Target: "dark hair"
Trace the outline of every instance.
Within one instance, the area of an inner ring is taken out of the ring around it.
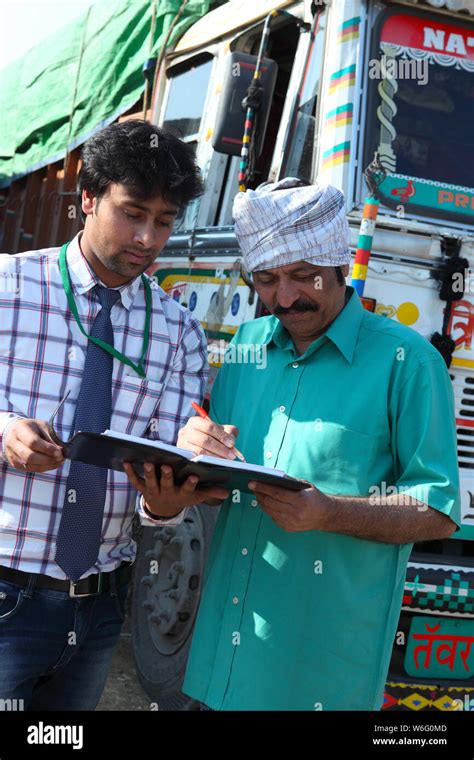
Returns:
[[[192,148],[171,133],[164,131],[144,120],[129,120],[124,122],[111,124],[85,142],[82,152],[82,164],[78,179],[78,191],[80,200],[84,188],[100,200],[110,183],[119,183],[125,185],[133,195],[144,200],[159,195],[167,201],[176,204],[181,212],[188,203],[202,194],[203,186],[199,168],[196,163]]]
[[[337,266],[335,267],[337,278],[338,284],[341,285],[345,284],[345,279],[344,275],[342,271],[342,266]]]

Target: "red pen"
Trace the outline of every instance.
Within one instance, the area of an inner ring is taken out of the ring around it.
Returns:
[[[209,415],[204,408],[195,402],[192,402],[192,407],[200,417],[210,419]],[[235,447],[233,447],[233,450],[241,461],[245,462],[245,459],[240,451]]]

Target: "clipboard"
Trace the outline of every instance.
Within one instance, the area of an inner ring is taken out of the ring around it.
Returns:
[[[123,462],[127,461],[132,463],[138,475],[144,479],[144,462],[151,462],[155,464],[157,479],[161,477],[161,465],[166,464],[172,467],[175,484],[181,485],[191,474],[199,477],[198,489],[213,486],[220,486],[229,490],[239,490],[251,493],[247,483],[252,480],[294,491],[298,491],[308,487],[308,483],[288,475],[283,471],[273,469],[236,460],[228,460],[202,455],[196,455],[191,451],[158,441],[154,441],[109,430],[102,433],[78,431],[67,441],[61,440],[54,428],[54,419],[69,395],[69,391],[53,413],[48,423],[48,430],[53,441],[63,449],[64,456],[71,460],[124,472]]]

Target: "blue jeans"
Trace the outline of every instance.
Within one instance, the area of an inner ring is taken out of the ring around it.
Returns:
[[[34,588],[36,576],[30,575],[26,589],[0,579],[0,700],[15,700],[26,710],[69,711],[94,710],[100,699],[105,684],[110,663],[124,621],[128,582],[116,590],[113,581],[109,591],[97,595],[73,599],[65,592]]]

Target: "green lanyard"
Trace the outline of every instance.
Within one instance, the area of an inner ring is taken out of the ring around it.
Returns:
[[[120,361],[134,369],[140,377],[145,378],[146,376],[143,363],[149,344],[149,332],[151,317],[152,295],[150,285],[146,277],[142,274],[141,278],[145,288],[146,304],[146,313],[142,352],[140,360],[137,365],[109,344],[99,339],[87,334],[81,323],[75,302],[68,270],[66,254],[69,243],[67,243],[62,246],[59,257],[59,266],[61,274],[63,286],[66,294],[70,310],[74,316],[79,327],[83,334],[91,341]]]

